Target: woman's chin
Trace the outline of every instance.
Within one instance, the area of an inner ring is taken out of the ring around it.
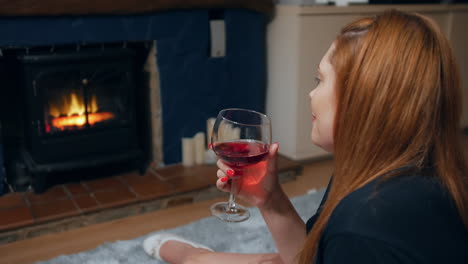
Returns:
[[[311,140],[312,144],[321,148],[323,148],[321,144],[320,143],[319,137],[318,139],[314,134],[313,132],[311,135]]]
[[[311,142],[316,146],[322,149],[327,152],[332,153],[333,153],[333,144],[327,144],[321,141],[319,138],[315,137],[313,133],[312,132],[311,138]]]

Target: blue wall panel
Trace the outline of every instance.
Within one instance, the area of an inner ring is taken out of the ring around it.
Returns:
[[[225,12],[226,34],[226,56],[222,58],[209,58],[210,37],[208,12],[204,17],[184,28],[176,38],[166,39],[158,42],[158,62],[160,67],[163,111],[163,125],[165,162],[168,164],[180,161],[181,153],[180,141],[182,137],[191,137],[199,131],[206,131],[206,120],[210,117],[215,117],[219,110],[229,107],[238,107],[264,111],[265,93],[265,33],[266,19],[258,13],[240,10],[230,10]]]
[[[193,19],[193,15],[200,11],[174,11],[149,15],[127,16],[96,16],[74,17],[24,17],[12,18],[6,17],[0,18],[0,32],[2,36],[0,39],[0,46],[37,46],[61,44],[90,43],[125,41],[133,41],[154,40],[171,36],[186,24],[190,23]]]
[[[215,117],[221,108],[232,107],[248,108],[264,112],[266,81],[265,36],[266,18],[262,13],[240,9],[224,10],[224,17],[226,24],[226,56],[222,58],[209,58],[210,41],[209,10],[192,10],[164,12],[144,15],[124,16],[49,17],[7,18],[0,18],[0,47],[21,47],[44,46],[66,44],[156,40],[161,87],[164,163],[169,164],[179,162],[181,158],[181,137],[192,137],[197,132],[206,130],[206,120],[210,117]]]

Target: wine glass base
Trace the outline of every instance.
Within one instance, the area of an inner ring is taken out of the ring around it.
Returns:
[[[237,204],[236,203],[235,208],[229,208],[229,206],[228,202],[218,202],[220,203],[216,203],[211,206],[211,213],[218,218],[226,222],[241,222],[247,220],[250,216],[250,214],[248,210],[244,207]]]

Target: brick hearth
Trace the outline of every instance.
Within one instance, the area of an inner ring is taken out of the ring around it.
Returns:
[[[150,166],[144,175],[140,175],[136,172],[132,172],[94,180],[70,184],[57,185],[42,194],[35,194],[31,191],[19,193],[10,193],[0,197],[0,244],[26,239],[50,233],[59,232],[103,222],[171,207],[206,200],[225,195],[214,187],[217,167],[212,165],[195,166],[190,168],[179,165],[174,165],[158,169]],[[299,163],[291,161],[285,158],[280,158],[279,162],[280,178],[282,182],[294,179],[301,172],[302,167]]]

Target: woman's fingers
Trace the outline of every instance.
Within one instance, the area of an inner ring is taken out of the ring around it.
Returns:
[[[217,188],[222,191],[226,192],[230,192],[231,188],[231,182],[229,179],[233,177],[238,173],[240,173],[241,172],[237,172],[237,173],[220,159],[218,159],[217,164],[218,168],[217,175],[218,179],[216,183]],[[236,175],[238,176],[240,176],[240,175]]]
[[[217,172],[217,176],[218,178],[222,178],[226,176],[227,176],[224,171],[223,171],[220,169],[218,169]]]
[[[225,192],[229,192],[230,190],[230,181],[229,181],[227,176],[225,176],[217,179],[216,185],[218,189]]]
[[[276,172],[277,168],[277,158],[279,146],[279,144],[277,141],[270,146],[269,152],[269,156],[268,171],[271,173]]]
[[[279,148],[279,144],[280,143],[276,142],[272,144],[271,145],[269,151],[269,155],[273,157],[277,155]]]
[[[218,159],[217,164],[218,168],[224,172],[227,176],[231,177],[235,176],[235,171],[229,167],[220,159]]]
[[[218,179],[216,183],[217,188],[225,192],[229,192],[230,188],[229,178],[223,170],[219,169],[217,171],[217,175]]]

